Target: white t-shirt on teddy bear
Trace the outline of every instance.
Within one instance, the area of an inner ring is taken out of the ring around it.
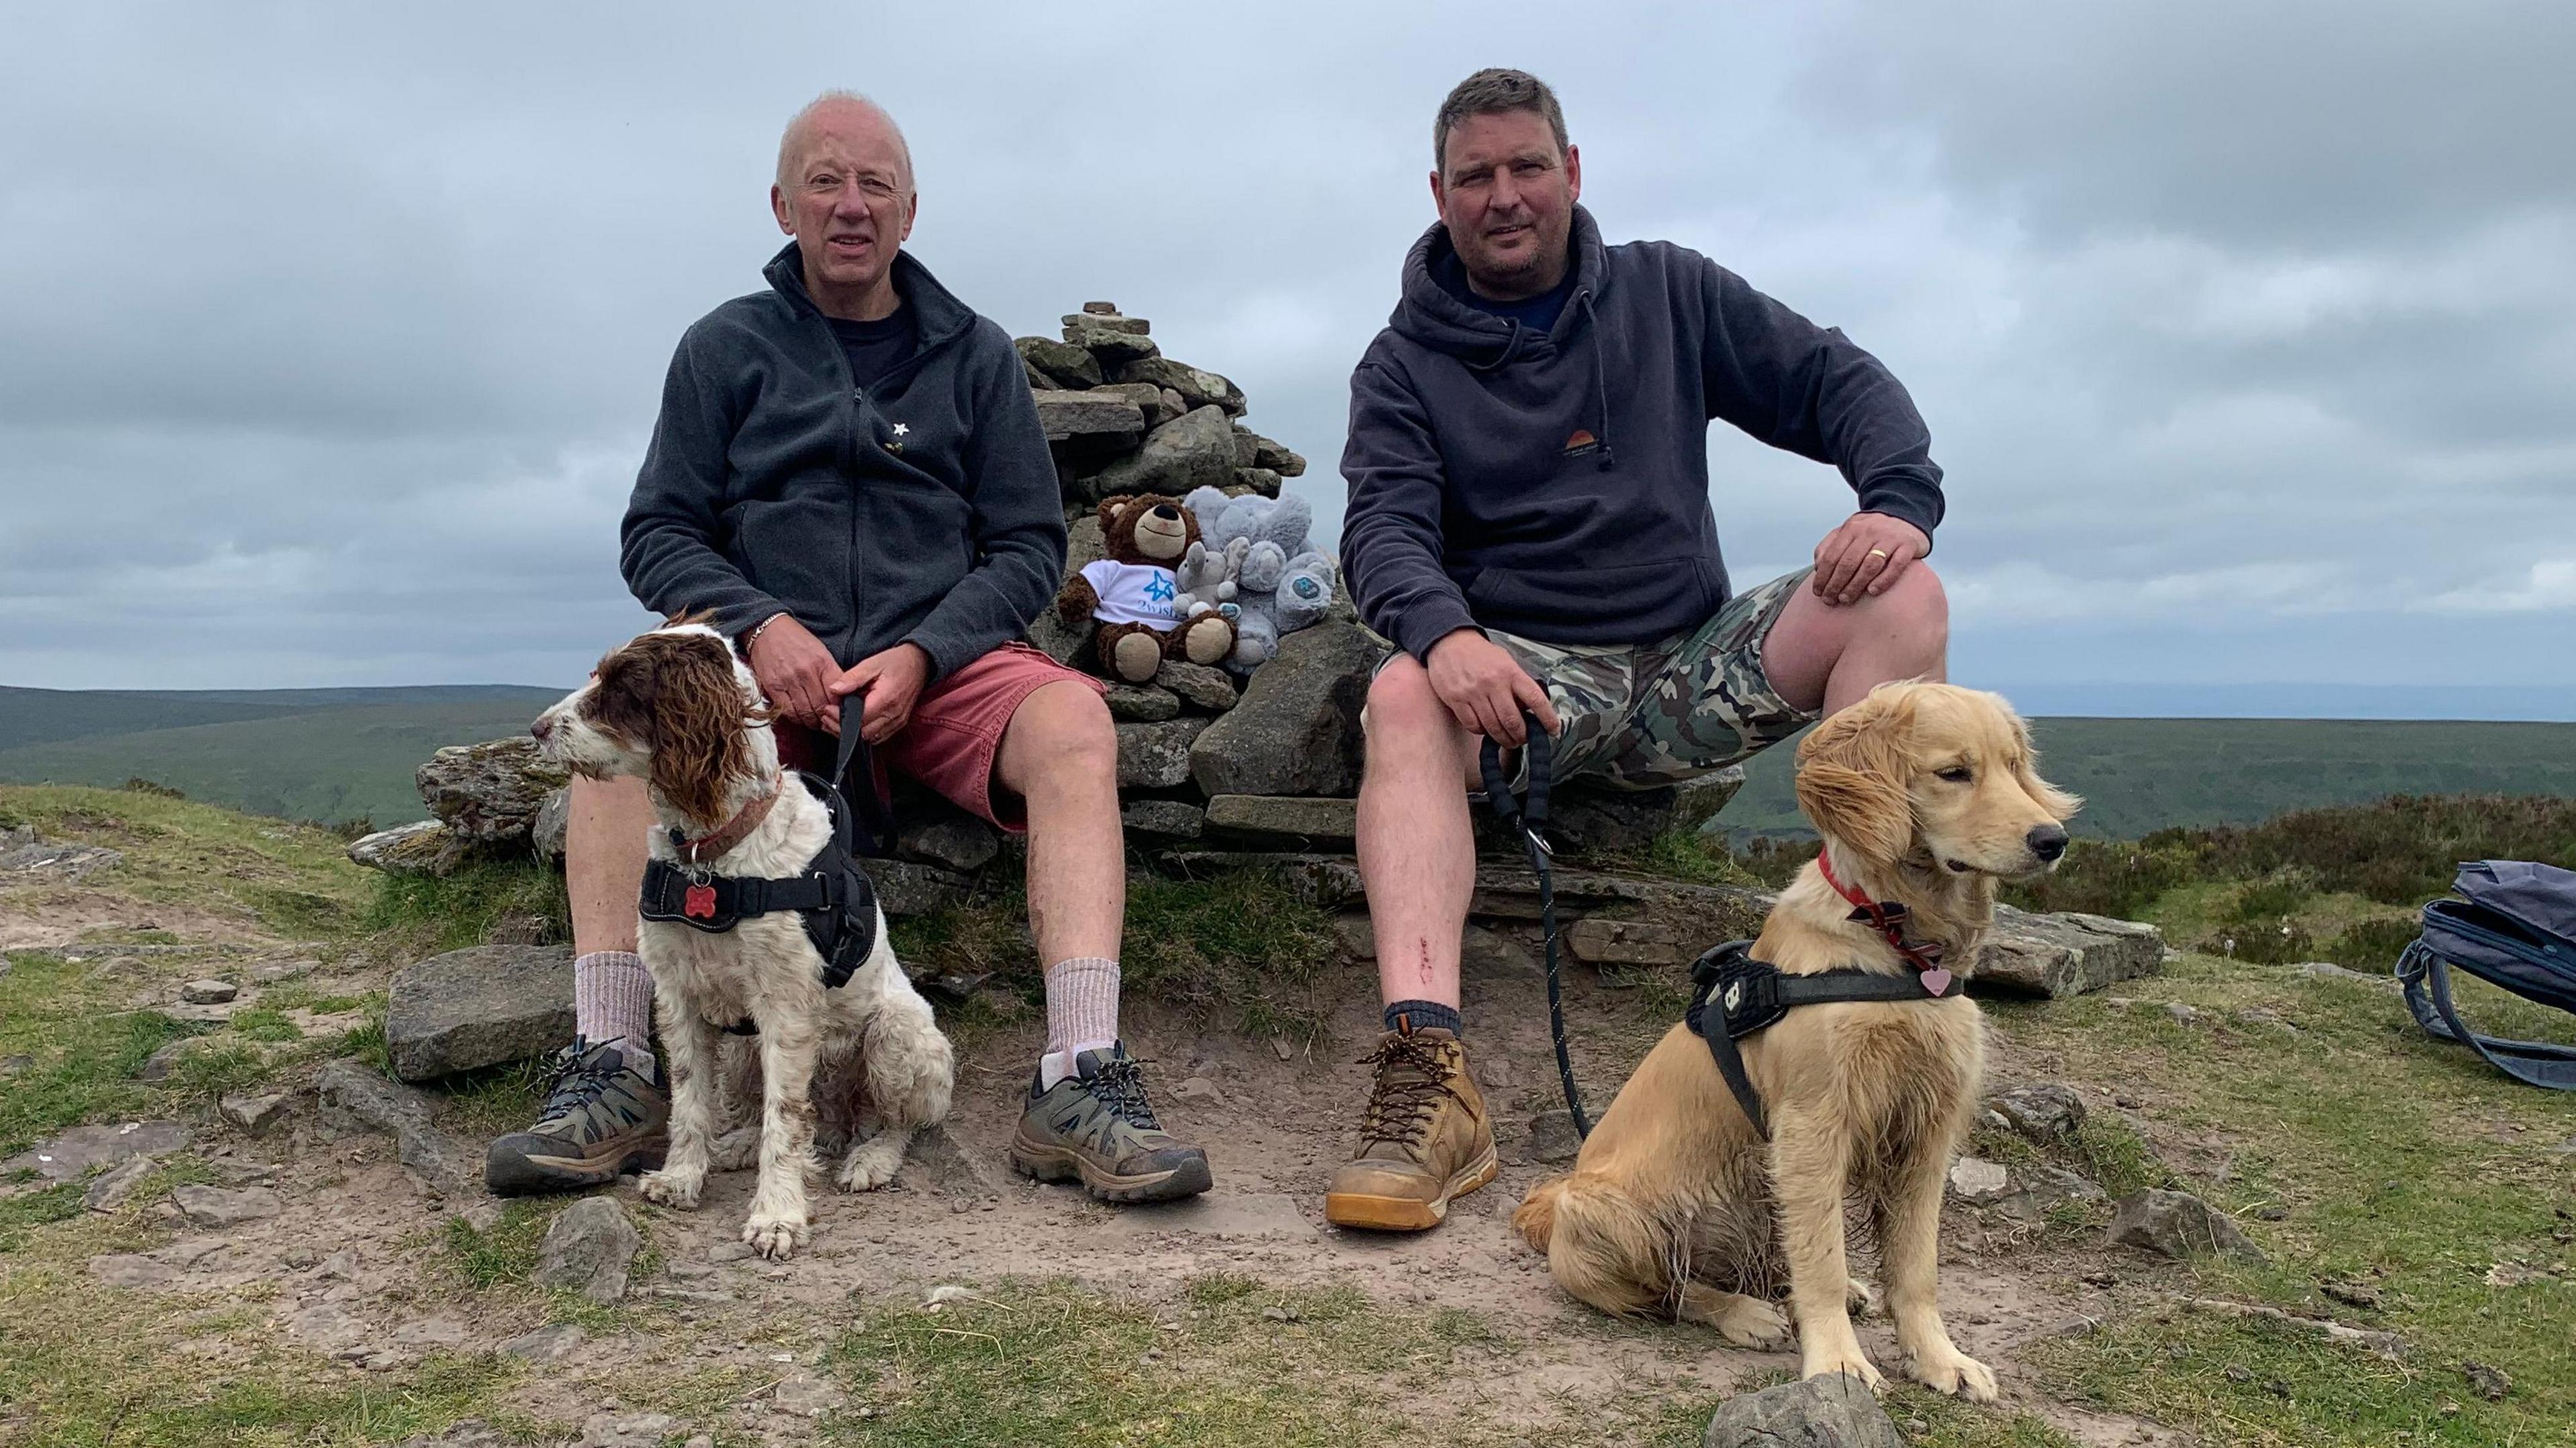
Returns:
[[[1093,615],[1102,623],[1142,623],[1168,631],[1180,622],[1175,603],[1178,590],[1174,570],[1157,565],[1137,565],[1102,559],[1086,565],[1079,571],[1100,598]]]

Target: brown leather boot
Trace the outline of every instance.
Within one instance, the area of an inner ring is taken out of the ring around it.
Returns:
[[[1356,1156],[1335,1172],[1326,1194],[1326,1219],[1337,1226],[1389,1231],[1422,1231],[1444,1220],[1450,1200],[1489,1183],[1499,1171],[1496,1146],[1482,1097],[1468,1070],[1463,1045],[1449,1030],[1425,1028],[1385,1033],[1374,1057],[1376,1076]]]

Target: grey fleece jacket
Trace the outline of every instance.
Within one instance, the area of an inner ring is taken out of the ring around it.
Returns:
[[[1941,472],[1928,456],[1928,431],[1905,390],[1880,362],[1834,329],[1818,327],[1703,256],[1668,242],[1604,245],[1590,213],[1577,206],[1569,240],[1575,288],[1554,327],[1544,334],[1470,306],[1441,287],[1435,270],[1455,254],[1444,225],[1434,225],[1408,254],[1400,303],[1355,370],[1343,472],[1349,487],[1342,560],[1357,605],[1371,626],[1419,658],[1453,630],[1482,626],[1559,644],[1643,644],[1706,621],[1731,595],[1708,493],[1706,425],[1722,418],[1769,444],[1837,465],[1863,509],[1900,518],[1931,534],[1942,516]]]
[[[865,391],[855,387],[841,346],[802,284],[800,253],[792,242],[765,267],[770,289],[722,304],[685,332],[667,374],[660,414],[622,526],[621,571],[637,599],[654,612],[712,611],[715,627],[737,635],[782,610],[813,632],[844,666],[906,641],[923,648],[938,679],[1025,631],[1060,586],[1067,540],[1057,475],[1020,360],[1005,331],[964,306],[909,255],[897,254],[893,283],[919,323],[919,353]]]

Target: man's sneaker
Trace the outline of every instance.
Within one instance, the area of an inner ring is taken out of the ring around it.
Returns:
[[[1426,1028],[1387,1032],[1372,1060],[1376,1074],[1356,1156],[1336,1171],[1326,1189],[1326,1220],[1338,1226],[1388,1231],[1424,1231],[1444,1220],[1450,1200],[1491,1182],[1498,1171],[1498,1154],[1483,1100],[1468,1070],[1462,1043],[1448,1030]]]
[[[1043,1091],[1034,1078],[1008,1156],[1021,1173],[1046,1181],[1080,1180],[1092,1195],[1104,1201],[1122,1203],[1172,1200],[1207,1192],[1212,1182],[1204,1150],[1179,1142],[1159,1127],[1146,1098],[1141,1068],[1119,1042],[1106,1054],[1088,1050],[1076,1056],[1076,1072]]]
[[[514,1195],[565,1191],[611,1181],[625,1171],[659,1165],[667,1147],[668,1098],[657,1066],[652,1079],[628,1067],[623,1054],[613,1043],[592,1044],[578,1038],[555,1057],[556,1078],[541,1116],[531,1128],[495,1139],[487,1149],[486,1184],[497,1195]]]

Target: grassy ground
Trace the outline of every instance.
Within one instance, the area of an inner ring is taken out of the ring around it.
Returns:
[[[2062,889],[2114,893],[2196,951],[2105,996],[1990,1008],[2012,1076],[2075,1083],[2095,1105],[2095,1124],[2057,1158],[2119,1192],[2150,1184],[2189,1189],[2239,1217],[2272,1260],[2171,1266],[2098,1246],[2102,1208],[2061,1209],[2005,1271],[2116,1274],[2103,1328],[2026,1345],[2007,1381],[2057,1402],[2158,1420],[2217,1445],[2576,1444],[2576,1101],[2511,1085],[2459,1049],[2422,1040],[2386,989],[2288,972],[2275,959],[2333,958],[2380,972],[2438,855],[2476,856],[2547,841],[2558,815],[2390,809],[2381,814],[2176,837],[2131,851],[2180,863],[2143,871],[2110,852],[2067,873]],[[559,1203],[530,1203],[423,1233],[405,1301],[517,1327],[564,1320],[639,1351],[615,1386],[626,1408],[667,1410],[747,1444],[728,1405],[773,1386],[772,1349],[847,1394],[817,1432],[834,1443],[1436,1443],[1691,1444],[1719,1395],[1680,1376],[1705,1347],[1697,1333],[1575,1315],[1561,1331],[1618,1341],[1631,1382],[1610,1411],[1521,1385],[1559,1344],[1481,1313],[1375,1301],[1353,1286],[1311,1288],[1219,1275],[1134,1295],[1059,1282],[967,1282],[977,1296],[930,1314],[908,1299],[861,1298],[728,1324],[762,1353],[757,1367],[699,1362],[672,1308],[648,1301],[605,1310],[528,1284],[537,1242]],[[270,1294],[101,1291],[82,1267],[92,1253],[148,1250],[172,1239],[150,1209],[211,1164],[182,1154],[113,1215],[82,1211],[78,1183],[34,1190],[0,1182],[0,1441],[76,1445],[387,1444],[474,1414],[531,1443],[546,1429],[525,1407],[544,1370],[491,1353],[433,1356],[386,1373],[350,1373],[279,1338]],[[537,871],[492,870],[431,887],[391,885],[345,864],[334,838],[141,792],[0,788],[0,816],[127,851],[127,865],[86,885],[142,901],[191,902],[285,947],[340,962],[458,943],[559,903]],[[103,970],[91,946],[13,952],[0,985],[0,1058],[29,1058],[0,1088],[0,1153],[76,1122],[176,1113],[203,1122],[218,1091],[288,1076],[331,1053],[381,1053],[380,1028],[308,1032],[298,1014],[381,1011],[361,985],[278,984],[157,1084],[133,1076],[153,1050],[200,1029],[130,1005],[135,970],[190,971],[185,955]],[[1259,1035],[1296,1034],[1335,982],[1330,921],[1257,876],[1140,883],[1134,898],[1130,990]],[[1036,982],[1015,899],[903,925],[906,957],[934,971],[1000,974],[986,1020],[1029,1010]],[[1951,1448],[2063,1448],[2074,1441],[2032,1412],[1973,1408],[1900,1385],[1886,1399],[1908,1442]],[[2265,1305],[2397,1334],[2409,1349],[2396,1363],[2301,1330],[2188,1307],[2189,1298]],[[457,1120],[476,1129],[524,1117],[537,1075],[509,1068],[463,1084]],[[2469,982],[2461,990],[2469,1019],[2506,1033],[2576,1039],[2571,1023]],[[1650,861],[1683,878],[1736,881],[1778,866],[1665,841]],[[2493,1402],[2471,1384],[2471,1361],[2511,1379]],[[2017,1138],[1985,1133],[1980,1153],[2032,1156]]]

